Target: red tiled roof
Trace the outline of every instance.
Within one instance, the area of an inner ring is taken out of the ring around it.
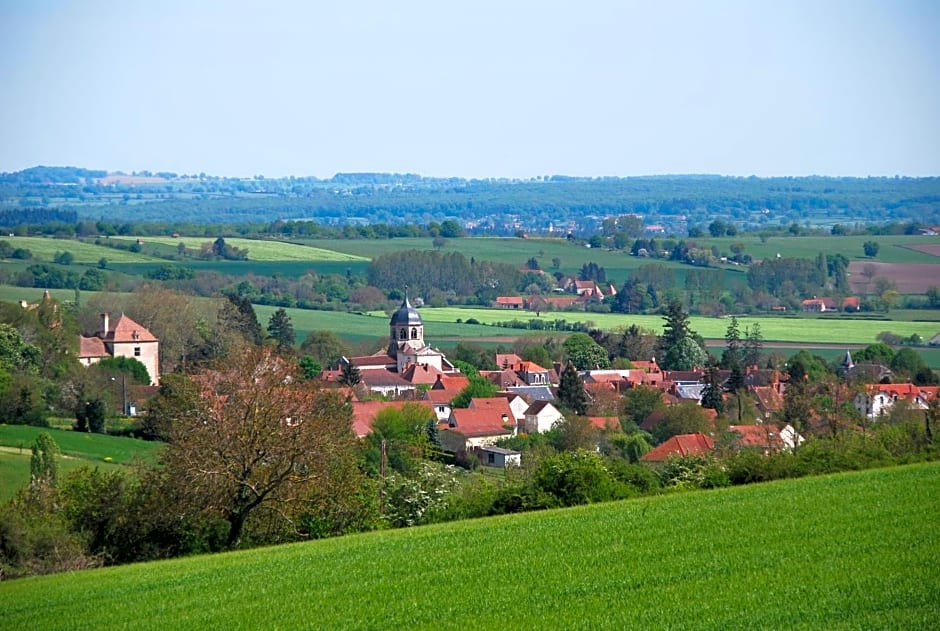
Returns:
[[[359,368],[378,367],[384,367],[390,365],[396,364],[396,360],[387,354],[379,354],[381,355],[360,356],[348,358],[348,361]]]
[[[459,393],[451,390],[435,390],[431,389],[424,393],[425,400],[438,404],[449,404],[452,399]]]
[[[669,439],[643,456],[640,460],[649,461],[664,461],[673,456],[682,457],[709,453],[714,448],[714,440],[700,432],[693,434],[685,434],[674,436]]]
[[[490,398],[472,398],[468,409],[484,409],[499,413],[501,415],[506,414],[509,420],[514,419],[514,415],[509,404],[509,400],[504,397],[494,397]]]
[[[621,426],[618,417],[607,417],[593,416],[591,417],[587,417],[593,425],[599,429],[604,430],[609,427],[615,430],[619,430]]]
[[[402,372],[402,377],[408,381],[415,384],[434,384],[437,380],[437,376],[443,373],[435,367],[427,364],[411,364]]]
[[[159,341],[150,331],[123,314],[118,318],[109,324],[109,330],[100,332],[97,335],[107,341],[119,343],[148,342],[155,342]]]
[[[98,358],[110,356],[105,348],[104,343],[99,337],[88,337],[80,336],[80,341],[79,358]]]
[[[498,368],[502,369],[504,366],[508,368],[523,361],[516,353],[509,353],[505,354],[497,353],[495,356],[495,362]]]
[[[480,375],[492,383],[501,388],[505,388],[513,386],[517,386],[526,385],[526,382],[517,375],[516,372],[510,369],[496,371],[480,371]]]
[[[432,386],[432,389],[452,391],[456,394],[465,387],[469,385],[469,379],[464,375],[460,373],[442,373]]]
[[[469,438],[474,437],[512,435],[512,425],[514,421],[510,412],[508,424],[504,424],[500,413],[490,409],[479,409],[461,408],[452,410],[450,428]]]
[[[766,424],[762,425],[730,425],[727,431],[736,435],[735,442],[738,446],[745,447],[750,447],[778,449],[784,447],[783,441],[780,437],[780,431],[778,427],[772,424]]]
[[[523,306],[523,298],[520,296],[498,296],[495,302],[499,305],[514,305]]]

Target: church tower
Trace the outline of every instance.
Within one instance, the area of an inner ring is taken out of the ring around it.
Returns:
[[[398,350],[403,344],[408,343],[415,349],[421,349],[425,348],[423,322],[417,310],[411,305],[406,292],[403,303],[393,314],[390,321],[390,340],[388,354],[394,358],[398,358]]]

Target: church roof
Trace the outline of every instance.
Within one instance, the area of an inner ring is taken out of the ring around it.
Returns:
[[[423,325],[422,320],[417,310],[411,304],[406,293],[403,304],[393,314],[390,321],[390,326],[417,325]]]

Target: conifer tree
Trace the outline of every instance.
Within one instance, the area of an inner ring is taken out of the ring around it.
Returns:
[[[559,400],[567,407],[579,415],[585,415],[587,408],[587,397],[583,382],[578,372],[573,363],[568,362],[560,377],[558,393]]]

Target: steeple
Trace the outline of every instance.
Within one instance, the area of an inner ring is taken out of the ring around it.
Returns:
[[[401,344],[408,343],[417,348],[424,348],[423,322],[418,311],[411,305],[406,288],[404,300],[400,307],[393,313],[389,323],[390,329],[390,342],[388,352],[390,356],[397,357],[397,352]]]

